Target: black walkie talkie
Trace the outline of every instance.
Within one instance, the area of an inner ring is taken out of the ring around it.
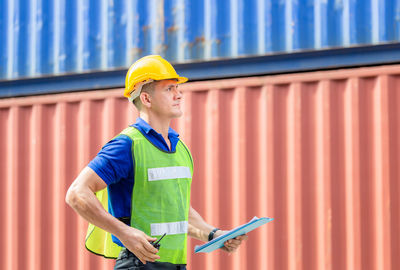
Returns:
[[[160,248],[160,244],[159,243],[166,234],[165,232],[156,242],[152,242],[151,244],[157,249],[159,249]]]

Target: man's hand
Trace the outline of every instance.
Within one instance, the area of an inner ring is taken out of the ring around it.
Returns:
[[[125,233],[124,231],[123,237],[119,238],[126,248],[130,251],[135,254],[138,259],[145,265],[147,260],[149,262],[153,262],[157,259],[160,259],[160,256],[157,255],[158,250],[150,244],[150,241],[156,241],[158,238],[153,238],[147,235],[143,232],[137,229],[127,226]]]
[[[243,241],[248,239],[248,237],[245,233],[245,235],[237,236],[237,237],[226,241],[221,249],[229,253],[231,253],[235,252],[242,242]],[[216,238],[228,232],[229,231],[225,231],[219,230],[215,232],[214,237],[215,238]]]
[[[197,211],[191,206],[189,212],[189,228],[188,232],[189,236],[202,241],[208,241],[208,234],[216,227],[210,226],[212,225],[207,224]],[[241,245],[242,241],[247,240],[247,235],[242,235],[232,239],[226,241],[221,249],[227,252],[231,253],[237,250],[237,248]],[[228,231],[217,230],[214,235],[214,238],[218,237],[228,232]]]

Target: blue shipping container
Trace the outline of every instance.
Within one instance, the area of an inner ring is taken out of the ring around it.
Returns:
[[[0,0],[0,80],[5,80],[97,71],[104,71],[128,67],[135,59],[148,54],[159,54],[176,63],[265,55],[286,52],[309,51],[325,49],[400,42],[400,0],[216,0],[206,0],[202,1],[190,0],[144,0]]]

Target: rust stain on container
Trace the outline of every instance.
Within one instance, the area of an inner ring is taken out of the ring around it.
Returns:
[[[192,204],[212,225],[227,229],[242,224],[254,216],[267,216],[276,218],[273,222],[249,234],[249,239],[237,253],[231,256],[219,251],[209,254],[193,255],[193,248],[199,241],[189,240],[189,269],[368,269],[374,270],[400,269],[400,169],[400,65],[391,66],[189,83],[183,86],[185,116],[172,124],[191,148],[195,161]],[[0,269],[112,269],[114,261],[101,258],[87,252],[84,247],[86,224],[64,202],[65,191],[78,173],[96,154],[104,143],[136,119],[137,114],[133,108],[122,96],[122,89],[0,100],[0,175],[3,185],[0,195],[2,221],[0,227],[2,243],[0,250]]]

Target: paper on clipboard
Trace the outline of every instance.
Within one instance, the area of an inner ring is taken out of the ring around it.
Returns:
[[[195,253],[204,252],[206,253],[211,252],[224,246],[224,242],[228,240],[247,233],[273,220],[273,218],[269,218],[265,217],[261,218],[255,217],[247,223],[236,228],[210,241],[203,245],[195,247]]]

